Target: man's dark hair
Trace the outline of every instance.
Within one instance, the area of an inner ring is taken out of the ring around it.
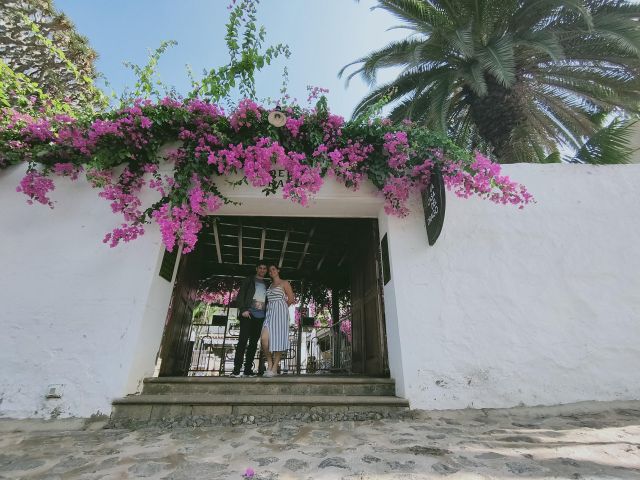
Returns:
[[[266,267],[268,267],[268,263],[266,261],[260,260],[255,264],[255,268],[257,268],[263,265]]]

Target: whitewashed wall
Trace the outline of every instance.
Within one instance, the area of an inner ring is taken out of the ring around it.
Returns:
[[[26,205],[26,196],[14,190],[25,172],[18,167],[0,172],[0,264],[4,267],[0,279],[0,329],[0,416],[13,418],[84,417],[99,413],[110,413],[112,399],[139,391],[142,379],[153,374],[173,285],[158,276],[163,250],[157,228],[149,227],[146,234],[136,241],[111,249],[100,241],[108,231],[118,224],[119,217],[111,213],[108,203],[82,181],[76,183],[57,179],[57,189],[49,196],[58,203],[53,210],[41,205]],[[243,203],[242,207],[225,207],[220,214],[314,216],[345,216],[376,217],[383,202],[367,184],[357,194],[330,180],[309,208],[303,208],[277,196],[265,198],[257,190],[246,186],[231,190],[224,184],[221,189]],[[50,385],[62,385],[62,399],[44,399]]]
[[[2,267],[0,278],[0,417],[31,417],[72,416],[85,417],[99,413],[110,413],[112,399],[136,391],[137,382],[146,375],[152,374],[170,296],[171,284],[158,276],[162,250],[159,232],[152,228],[140,240],[111,249],[101,242],[104,234],[117,224],[118,217],[111,213],[108,203],[84,182],[57,181],[58,187],[50,196],[58,203],[53,210],[41,205],[27,206],[25,195],[14,191],[24,173],[20,167],[0,172],[0,263]],[[44,399],[50,384],[62,385],[62,399]]]
[[[520,211],[476,200],[461,200],[449,195],[443,235],[433,247],[428,246],[421,210],[408,219],[389,218],[382,230],[387,230],[391,255],[392,281],[385,289],[387,318],[398,318],[397,332],[391,332],[389,343],[392,371],[398,382],[399,393],[409,399],[412,407],[433,409],[551,404],[590,400],[640,399],[640,187],[640,165],[598,167],[569,165],[513,165],[506,169],[511,176],[527,185],[539,203]]]
[[[312,206],[303,209],[277,197],[264,198],[246,186],[232,195],[244,205],[226,208],[222,213],[252,215],[379,217],[382,234],[388,233],[393,278],[384,291],[390,366],[400,394],[409,399],[413,408],[499,407],[503,406],[565,403],[574,401],[640,398],[640,194],[640,166],[597,167],[557,165],[518,165],[507,168],[512,177],[527,184],[539,203],[522,211],[475,200],[459,200],[450,195],[443,234],[434,247],[428,247],[420,206],[409,219],[387,218],[381,211],[381,200],[366,186],[355,194],[330,181]],[[0,259],[4,271],[0,279],[0,417],[86,416],[109,412],[111,399],[135,392],[141,380],[153,372],[172,286],[157,275],[162,252],[158,231],[152,229],[135,242],[111,250],[99,241],[117,221],[106,202],[83,183],[61,183],[52,196],[58,203],[54,211],[40,205],[27,206],[23,195],[14,191],[23,173],[16,168],[0,172]],[[49,384],[64,384],[61,400],[44,399]]]

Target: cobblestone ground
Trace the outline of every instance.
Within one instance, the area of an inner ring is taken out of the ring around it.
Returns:
[[[10,431],[17,423],[5,424],[0,437],[0,478],[41,479],[123,479],[131,478],[177,479],[241,479],[247,468],[255,470],[254,479],[421,479],[425,478],[474,479],[558,478],[577,479],[640,479],[640,401],[555,407],[496,410],[469,410],[442,412],[418,412],[411,419],[328,422],[305,422],[289,420],[268,423],[218,427],[114,429],[50,431]]]

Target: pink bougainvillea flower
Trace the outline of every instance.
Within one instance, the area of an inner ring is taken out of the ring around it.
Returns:
[[[77,166],[71,163],[58,163],[53,166],[54,173],[57,175],[69,177],[72,180],[77,180],[79,175],[83,170],[82,166]]]
[[[310,103],[314,100],[315,100],[319,99],[322,95],[329,93],[329,90],[325,88],[314,86],[309,85],[307,86],[308,96],[307,100],[309,104]]]
[[[229,119],[230,124],[234,130],[238,131],[243,127],[250,127],[252,119],[261,120],[262,118],[262,113],[263,109],[256,103],[253,100],[245,98],[239,102],[238,106],[234,112],[231,115]]]
[[[232,290],[218,291],[211,291],[206,289],[200,290],[196,292],[196,298],[201,301],[208,304],[218,304],[227,306],[236,298],[239,290],[237,288]]]
[[[0,109],[0,169],[22,161],[29,163],[29,170],[15,190],[28,196],[28,203],[54,204],[47,195],[55,188],[53,180],[60,176],[76,179],[83,168],[91,186],[100,190],[98,195],[109,202],[113,212],[122,217],[117,226],[103,238],[111,247],[137,238],[144,233],[143,224],[153,220],[158,224],[164,244],[169,251],[182,244],[184,254],[193,250],[205,218],[231,200],[223,197],[217,186],[225,177],[239,174],[242,178],[229,181],[234,185],[245,183],[268,194],[278,192],[285,198],[307,207],[321,188],[327,176],[355,190],[368,178],[380,190],[387,215],[409,216],[409,198],[429,186],[436,168],[441,172],[446,188],[463,199],[474,196],[503,205],[524,206],[535,201],[526,188],[501,173],[501,166],[479,152],[468,155],[447,147],[447,139],[427,134],[419,126],[408,121],[399,126],[386,119],[375,118],[358,125],[328,112],[324,101],[313,108],[304,109],[294,103],[281,106],[288,118],[284,126],[276,132],[266,124],[266,113],[270,110],[249,99],[242,99],[230,114],[211,102],[196,98],[185,100],[167,97],[155,102],[140,98],[123,108],[95,115],[93,119],[75,119],[66,114],[22,113],[7,107]],[[162,197],[151,205],[143,205],[143,186]],[[317,99],[328,91],[317,87],[309,87],[309,100]],[[286,179],[274,178],[274,169],[286,170]],[[173,172],[164,174],[165,163],[159,163],[163,154]]]
[[[35,170],[27,173],[16,189],[17,192],[21,192],[29,197],[28,204],[33,204],[34,201],[53,208],[53,203],[49,197],[47,196],[49,192],[53,191],[55,188],[53,181]]]
[[[246,469],[243,475],[244,478],[246,479],[253,478],[255,475],[255,471],[251,468],[250,467]]]
[[[294,138],[298,137],[301,126],[304,124],[304,120],[301,118],[288,118],[286,122],[285,126]]]

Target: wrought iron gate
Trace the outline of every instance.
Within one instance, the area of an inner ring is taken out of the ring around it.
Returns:
[[[337,324],[326,327],[291,326],[289,333],[290,345],[280,364],[280,373],[285,374],[319,374],[324,373],[351,374],[351,341],[350,316],[345,316]],[[191,354],[185,356],[186,364],[184,369],[188,376],[220,376],[227,375],[233,370],[235,353],[239,335],[239,328],[235,322],[235,309],[226,306],[223,314],[210,315],[211,321],[203,323],[193,322],[189,334]],[[254,362],[254,371],[258,371],[261,351],[259,346]]]

